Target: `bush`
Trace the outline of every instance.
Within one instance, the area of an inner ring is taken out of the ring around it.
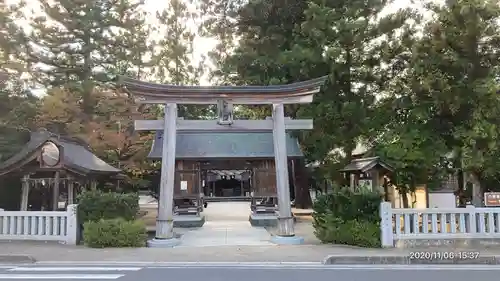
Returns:
[[[313,205],[313,209],[315,214],[320,216],[328,213],[332,213],[337,217],[345,221],[352,220],[361,220],[376,221],[380,220],[379,213],[379,208],[382,201],[382,196],[380,193],[367,190],[353,191],[348,188],[341,188],[331,193],[318,196],[317,199]]]
[[[365,190],[354,192],[347,188],[342,188],[331,193],[319,196],[313,207],[314,211],[313,216],[313,225],[315,229],[315,234],[318,239],[324,243],[331,243],[351,245],[367,247],[380,247],[380,225],[379,208],[382,201],[381,193]]]
[[[137,193],[127,193],[105,192],[98,190],[89,190],[80,194],[77,199],[78,205],[78,218],[81,223],[89,221],[98,221],[102,219],[109,219],[122,218],[126,220],[134,220],[139,212],[139,197]]]
[[[122,218],[116,219],[107,219],[109,220],[102,219],[98,221],[87,221],[84,225],[84,242],[86,246],[94,248],[121,247],[143,247],[146,245],[147,235],[146,228],[143,222],[139,221],[128,221]]]
[[[315,234],[323,243],[328,243],[350,245],[364,247],[381,247],[380,234],[380,224],[368,221],[361,221],[355,220],[343,221],[331,215],[327,215],[326,218],[327,223],[323,227],[316,229]]]

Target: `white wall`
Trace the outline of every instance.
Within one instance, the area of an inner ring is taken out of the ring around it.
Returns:
[[[455,194],[450,192],[448,193],[449,192],[445,193],[429,193],[429,203],[428,207],[431,208],[456,208],[457,206],[457,200]]]

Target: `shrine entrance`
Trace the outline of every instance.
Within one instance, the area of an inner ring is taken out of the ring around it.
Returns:
[[[160,195],[155,239],[148,241],[149,247],[173,247],[182,242],[175,238],[173,228],[183,226],[202,226],[206,228],[202,205],[206,194],[204,190],[207,181],[202,178],[202,174],[212,170],[224,171],[245,170],[249,169],[238,167],[209,169],[201,168],[212,161],[242,161],[251,166],[250,183],[250,196],[251,206],[248,210],[250,223],[254,226],[277,225],[277,234],[271,238],[272,242],[280,244],[299,244],[304,241],[299,237],[295,237],[294,224],[290,203],[290,176],[288,168],[291,157],[303,157],[296,139],[290,136],[287,131],[312,129],[313,125],[312,120],[294,120],[285,117],[284,104],[311,103],[327,76],[313,80],[278,86],[216,86],[212,87],[165,85],[154,84],[124,77],[118,82],[123,90],[137,97],[137,103],[164,105],[165,116],[163,120],[135,120],[135,130],[156,131],[156,137],[149,158],[161,159]],[[185,120],[177,116],[177,104],[217,104],[219,116],[218,120]],[[272,105],[272,116],[262,120],[233,120],[233,104],[245,104]],[[183,209],[180,205],[179,199],[186,203],[190,202],[188,207]],[[234,194],[234,191],[226,191],[225,195]],[[187,208],[190,212],[180,212]]]

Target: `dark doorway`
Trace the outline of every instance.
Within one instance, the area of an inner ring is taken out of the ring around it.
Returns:
[[[250,181],[249,177],[242,177],[240,173],[234,174],[224,174],[225,171],[221,171],[217,175],[217,176],[210,179],[207,178],[205,185],[204,192],[205,196],[210,197],[241,197],[250,196]],[[213,170],[210,172],[215,173],[219,172]]]
[[[234,176],[223,176],[218,180],[214,182],[214,190],[215,196],[220,197],[228,197],[241,196],[241,181],[236,179]]]

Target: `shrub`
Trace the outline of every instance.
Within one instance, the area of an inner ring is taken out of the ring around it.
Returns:
[[[331,215],[326,215],[326,221],[327,223],[322,227],[315,230],[315,235],[324,243],[328,243],[350,245],[364,247],[380,247],[380,224],[368,221],[362,221],[354,220],[344,221]]]
[[[78,218],[81,223],[89,221],[98,221],[102,219],[107,219],[122,218],[126,220],[134,220],[139,212],[139,197],[137,193],[127,193],[105,192],[98,190],[89,190],[80,194],[77,199],[78,204]]]
[[[331,213],[345,221],[350,220],[358,220],[379,221],[379,208],[382,201],[382,195],[377,192],[367,190],[353,191],[348,188],[343,188],[336,190],[332,193],[321,195],[319,196],[313,205],[314,213],[320,216],[327,213]]]
[[[356,191],[352,191],[347,188],[342,188],[337,190],[332,193],[319,196],[313,207],[314,211],[313,216],[313,224],[317,238],[324,243],[331,243],[353,245],[367,247],[380,247],[380,224],[379,209],[382,198],[381,193],[366,190]]]
[[[145,224],[140,221],[128,221],[122,218],[116,219],[107,219],[109,220],[102,219],[98,221],[87,221],[84,225],[84,243],[89,247],[96,248],[119,247],[143,247],[146,245],[147,235]]]

